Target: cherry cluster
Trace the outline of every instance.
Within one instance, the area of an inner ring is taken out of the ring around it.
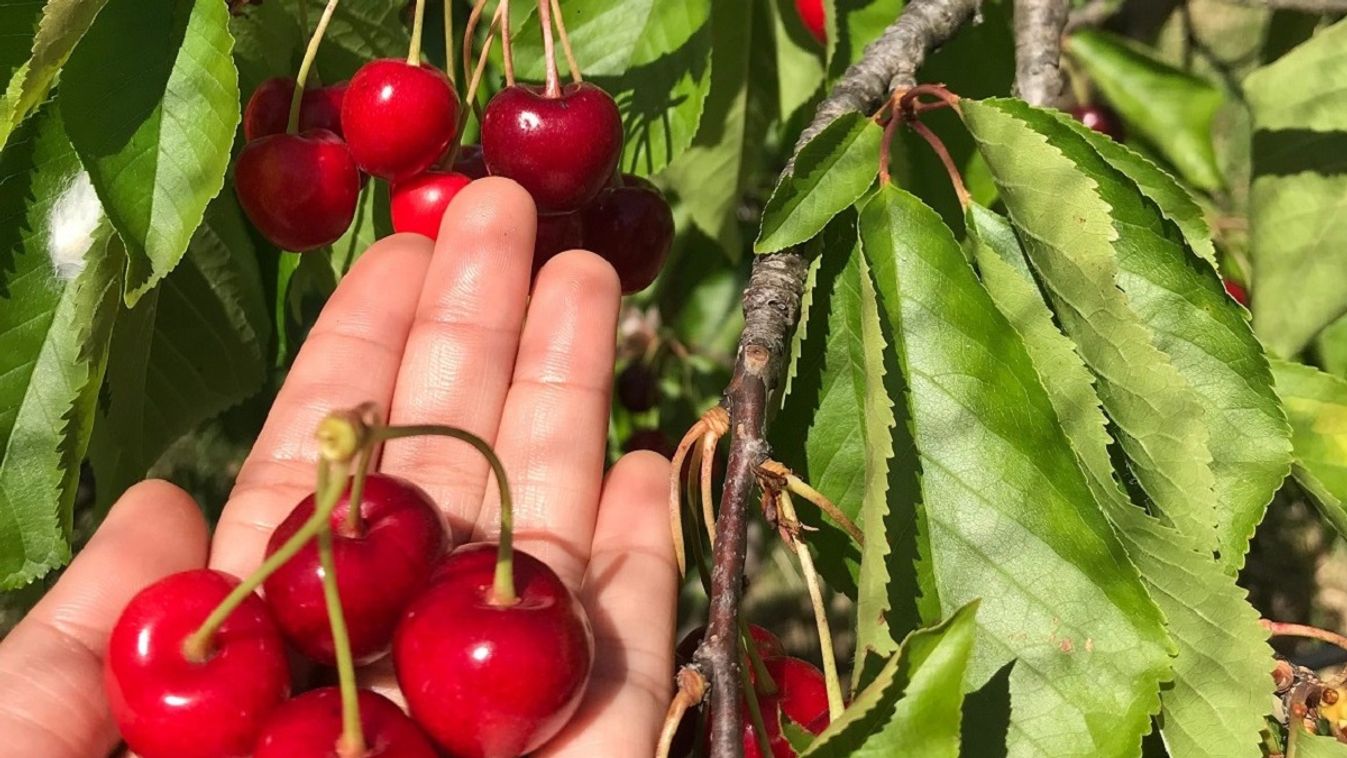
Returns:
[[[261,568],[244,580],[206,568],[174,574],[148,587],[131,599],[111,633],[104,678],[111,710],[130,749],[143,758],[225,758],[252,754],[255,758],[361,757],[434,758],[437,748],[456,758],[507,758],[531,752],[557,734],[577,709],[594,660],[594,638],[587,615],[573,593],[545,563],[511,547],[509,489],[499,462],[484,441],[450,427],[384,427],[351,423],[354,413],[329,416],[319,439],[358,440],[336,458],[359,460],[350,479],[333,476],[331,456],[324,454],[317,491],[302,499],[272,533]],[[379,441],[414,434],[442,434],[470,442],[489,459],[501,488],[501,535],[498,543],[472,543],[445,553],[449,540],[439,511],[425,492],[409,481],[363,470]],[[411,716],[382,694],[357,688],[355,669],[390,653],[397,680]],[[290,698],[294,677],[287,662],[287,646],[321,667],[336,665],[339,686],[318,687]]]
[[[763,735],[759,735],[754,725],[753,711],[747,707],[741,708],[743,753],[745,758],[796,758],[797,754],[785,734],[783,718],[815,735],[821,734],[830,722],[825,679],[821,671],[808,662],[785,654],[782,642],[774,633],[760,626],[750,624],[748,628],[752,646],[749,663],[745,669],[755,694],[757,716],[762,720]],[[694,754],[695,743],[699,739],[705,744],[709,737],[710,722],[701,708],[685,714],[669,752],[670,758],[688,758]],[[704,628],[698,628],[686,636],[678,646],[676,655],[679,668],[690,662],[705,633]],[[770,753],[763,753],[763,744],[770,748]]]
[[[619,107],[608,92],[587,81],[559,84],[549,45],[548,75],[545,87],[509,82],[490,99],[481,118],[481,145],[458,145],[467,114],[449,77],[413,52],[407,60],[381,59],[364,64],[347,83],[304,89],[309,56],[299,78],[268,79],[253,92],[245,108],[243,124],[246,143],[235,165],[235,188],[245,213],[264,236],[283,249],[299,252],[331,245],[353,222],[359,191],[369,176],[389,182],[393,229],[437,238],[444,213],[454,196],[472,181],[488,175],[508,177],[529,190],[539,211],[533,262],[534,271],[555,254],[571,248],[586,248],[606,258],[617,269],[625,294],[642,290],[656,278],[668,254],[675,233],[671,209],[660,191],[647,180],[618,171],[624,135]],[[467,99],[473,99],[478,76],[474,75]]]

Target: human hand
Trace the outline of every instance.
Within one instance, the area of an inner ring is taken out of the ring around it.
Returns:
[[[559,757],[652,754],[669,693],[677,577],[666,513],[669,463],[654,453],[632,453],[603,475],[619,292],[617,277],[607,263],[587,252],[566,252],[544,265],[529,293],[535,212],[528,194],[509,181],[489,178],[472,183],[453,201],[437,244],[415,235],[395,235],[373,245],[338,287],[299,353],[225,507],[210,546],[199,511],[184,492],[164,482],[144,482],[126,493],[64,576],[0,646],[0,731],[13,754],[63,758],[105,756],[118,740],[102,691],[102,659],[109,631],[132,594],[167,574],[205,565],[243,577],[259,565],[272,530],[314,486],[317,455],[313,429],[329,411],[372,401],[389,410],[391,424],[428,423],[458,426],[491,441],[506,466],[514,496],[515,546],[548,563],[579,595],[595,628],[596,656],[590,683],[577,716],[540,754]],[[494,537],[500,508],[487,463],[471,448],[453,440],[425,436],[388,442],[376,468],[418,483],[445,512],[455,544]],[[378,665],[367,681],[379,688]]]

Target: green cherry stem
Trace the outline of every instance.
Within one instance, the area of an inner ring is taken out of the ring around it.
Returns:
[[[758,744],[760,754],[764,756],[774,756],[767,734],[759,702],[747,669],[741,666],[741,684],[744,694],[744,698]]]
[[[407,64],[413,66],[419,66],[421,62],[421,49],[424,13],[425,9],[425,0],[416,0],[411,37],[407,59]]]
[[[456,87],[457,81],[454,62],[454,43],[452,6],[453,0],[443,0],[443,24],[445,55],[445,72],[451,83]],[[469,75],[465,71],[463,76]]]
[[[497,480],[500,498],[500,530],[492,596],[491,601],[496,606],[511,606],[518,601],[513,576],[513,554],[512,547],[513,513],[512,500],[504,466],[488,442],[473,434],[455,427],[440,425],[386,426],[373,431],[372,435],[374,442],[413,436],[445,436],[468,443],[486,458]]]
[[[193,633],[183,641],[183,654],[189,660],[199,662],[207,660],[213,636],[225,619],[271,575],[325,528],[341,492],[341,478],[333,478],[330,463],[320,459],[318,471],[319,484],[314,513],[300,528],[253,572],[229,593]]]
[[[333,557],[332,534],[330,527],[319,530],[317,537],[317,549],[323,574],[323,588],[335,652],[339,689],[342,707],[342,733],[337,746],[337,754],[343,758],[359,758],[365,754],[366,748],[361,722],[354,663],[350,648],[349,635],[338,589],[335,562]],[[339,498],[341,489],[339,481],[336,487],[331,487]]]
[[[551,12],[551,5],[549,0],[538,0],[538,13],[543,36],[545,73],[545,85],[544,96],[548,98],[559,98],[561,93],[558,70],[555,58],[555,52]]]
[[[751,632],[747,621],[740,614],[738,621],[741,643],[756,677],[758,692],[769,695],[777,693],[777,686],[766,667]]]
[[[826,610],[818,577],[808,546],[797,536],[792,535],[789,540],[798,557],[812,603],[817,626],[831,721],[836,721],[845,709]],[[788,491],[781,490],[778,500],[782,519],[793,528],[798,528],[798,518]]]
[[[296,82],[291,102],[289,116],[286,130],[288,134],[296,134],[298,130],[301,103],[302,97],[310,71],[313,67],[317,52],[330,21],[338,4],[338,0],[329,0],[310,39],[296,77]]]
[[[343,527],[346,536],[353,537],[359,536],[363,530],[361,510],[364,486],[373,454],[373,445],[369,444],[362,448],[358,454],[349,492],[347,512]]]

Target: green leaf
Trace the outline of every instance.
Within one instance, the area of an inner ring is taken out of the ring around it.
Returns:
[[[982,288],[952,234],[934,211],[903,190],[890,186],[883,188],[862,210],[860,226],[865,256],[872,268],[885,321],[900,339],[913,429],[922,472],[922,508],[929,523],[930,558],[941,605],[946,609],[980,597],[979,635],[966,687],[974,690],[1012,659],[1018,659],[1009,679],[1013,707],[1007,745],[1011,754],[1047,753],[1056,756],[1123,756],[1135,754],[1158,704],[1159,681],[1169,678],[1169,643],[1161,617],[1087,483],[1022,342]]]
[[[118,294],[121,249],[111,231],[102,223],[102,212],[66,136],[58,113],[49,108],[20,129],[0,157],[0,519],[0,589],[19,587],[67,561],[70,554],[67,539],[80,466],[88,441]]]
[[[17,33],[12,42],[6,41],[5,60],[0,62],[0,82],[9,82],[0,98],[0,146],[4,145],[12,131],[45,100],[58,73],[76,45],[86,32],[107,0],[50,0],[44,3],[21,0],[0,8],[0,29],[24,29],[23,18],[31,16],[36,25],[30,28],[33,34]],[[11,44],[16,45],[30,43],[17,70],[10,67]],[[40,10],[40,18],[33,15],[35,10]]]
[[[1312,495],[1325,519],[1342,535],[1347,536],[1347,381],[1303,364],[1274,360],[1273,365],[1278,393],[1281,397],[1292,425],[1295,456],[1293,473],[1297,481]]]
[[[883,128],[862,114],[847,113],[832,122],[805,145],[799,153],[791,173],[782,177],[763,211],[760,233],[754,247],[757,253],[769,253],[805,242],[817,235],[832,218],[858,200],[872,184],[878,172],[879,152],[883,136]]]
[[[911,632],[883,667],[872,683],[855,696],[843,714],[817,737],[803,757],[910,755],[934,758],[958,758],[963,697],[962,684],[976,633],[975,617],[978,606],[976,599],[959,609],[938,626]]]
[[[1117,481],[1109,451],[1112,440],[1089,373],[1069,339],[1059,332],[1034,280],[1009,222],[980,206],[972,206],[968,221],[971,247],[984,284],[999,309],[1023,339],[1061,425],[1069,438],[1095,497],[1105,510],[1167,624],[1167,630],[1178,646],[1172,684],[1161,691],[1161,732],[1171,756],[1224,758],[1259,757],[1259,731],[1264,727],[1265,695],[1246,685],[1268,675],[1273,664],[1265,633],[1244,593],[1211,557],[1202,555],[1193,541],[1135,507]]]
[[[1112,421],[1133,473],[1159,513],[1208,551],[1218,548],[1218,516],[1209,432],[1201,397],[1159,345],[1170,329],[1187,326],[1182,303],[1164,313],[1169,298],[1188,299],[1216,310],[1208,281],[1194,278],[1177,231],[1164,226],[1159,214],[1126,178],[1110,167],[1066,123],[1017,101],[964,101],[963,114],[992,170],[1009,213],[1065,331],[1099,381],[1097,391]],[[1146,278],[1148,261],[1158,271],[1179,273],[1178,282],[1156,282]]]
[[[562,6],[573,49],[586,78],[594,80],[614,96],[621,111],[626,131],[622,167],[631,173],[650,174],[660,171],[689,146],[697,133],[711,80],[711,0],[568,0]],[[519,78],[539,82],[544,77],[544,58],[538,19],[535,14],[511,33]]]
[[[1272,64],[1256,70],[1245,79],[1244,90],[1254,119],[1253,176],[1250,200],[1251,247],[1256,275],[1253,307],[1255,327],[1271,351],[1284,357],[1296,356],[1319,331],[1347,312],[1347,291],[1339,285],[1347,275],[1347,127],[1347,106],[1340,95],[1341,82],[1347,77],[1347,21],[1339,21]]]
[[[209,203],[221,190],[240,113],[237,76],[230,54],[232,46],[225,3],[214,0],[110,0],[66,65],[59,102],[70,136],[111,221],[129,250],[125,300],[132,305],[178,264]]]
[[[1212,120],[1224,101],[1223,92],[1212,83],[1166,64],[1135,44],[1106,32],[1083,28],[1072,35],[1068,43],[1069,53],[1133,130],[1177,168],[1186,180],[1199,188],[1210,190],[1221,188],[1223,181],[1216,160],[1212,139]]]
[[[1175,180],[1139,155],[1072,120],[1059,119],[1092,146],[1106,162],[1132,180],[1134,186],[1154,204],[1147,216],[1157,211],[1179,230],[1167,229],[1163,235],[1170,244],[1153,246],[1146,255],[1123,255],[1119,260],[1123,276],[1119,281],[1134,308],[1153,324],[1155,345],[1168,354],[1178,370],[1189,380],[1202,402],[1209,431],[1218,508],[1218,531],[1223,558],[1232,571],[1241,567],[1248,544],[1271,499],[1289,472],[1291,456],[1290,429],[1272,384],[1272,376],[1265,353],[1247,323],[1244,312],[1228,297],[1215,266],[1215,250],[1200,208]],[[1203,263],[1179,251],[1179,236]],[[1133,286],[1141,277],[1150,282],[1148,287]]]
[[[107,507],[129,486],[140,480],[169,445],[196,425],[252,394],[262,383],[266,364],[265,349],[271,324],[253,248],[235,198],[225,194],[209,205],[205,222],[194,237],[182,265],[120,317],[113,335],[105,402],[101,405],[90,449],[101,507]]]
[[[905,5],[905,0],[824,0],[828,9],[826,62],[829,79],[835,81],[843,75],[847,68],[859,60],[866,46],[878,38],[884,30],[898,18]]]
[[[1299,725],[1293,725],[1289,731],[1285,758],[1347,758],[1347,745],[1332,737],[1311,734]]]

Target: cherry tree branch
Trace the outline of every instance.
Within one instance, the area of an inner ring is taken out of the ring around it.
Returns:
[[[1064,78],[1061,70],[1062,36],[1070,11],[1069,0],[1016,0],[1014,7],[1014,28],[1016,63],[1016,91],[1021,98],[1035,106],[1055,106],[1059,101],[1064,89]]]
[[[756,257],[743,300],[745,320],[732,379],[723,399],[730,412],[732,437],[714,547],[708,630],[693,660],[711,684],[712,758],[738,758],[742,749],[739,685],[738,621],[746,548],[747,511],[759,466],[769,457],[765,426],[768,406],[780,374],[790,336],[797,321],[809,262],[800,253],[792,250]],[[952,37],[959,28],[977,15],[980,0],[911,0],[903,12],[844,74],[830,94],[819,104],[813,120],[797,140],[795,152],[836,118],[848,112],[870,113],[895,90],[915,85],[915,74],[930,52]],[[793,170],[793,156],[783,173]]]

